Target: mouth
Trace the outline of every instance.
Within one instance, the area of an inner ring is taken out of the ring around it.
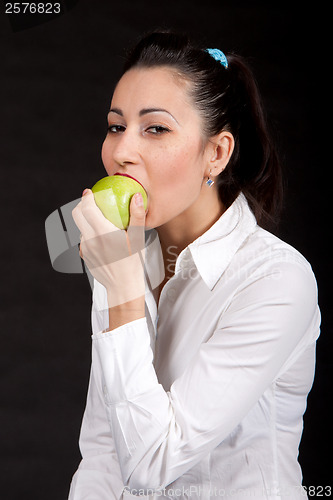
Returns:
[[[132,179],[141,185],[144,190],[145,190],[144,185],[143,187],[142,183],[132,176],[131,175],[117,172],[114,175],[124,176]]]

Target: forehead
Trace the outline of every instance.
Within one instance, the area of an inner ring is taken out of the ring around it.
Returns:
[[[122,106],[128,105],[140,108],[148,105],[159,105],[168,106],[177,109],[178,106],[193,108],[190,101],[188,90],[190,85],[189,81],[182,77],[176,70],[166,67],[155,67],[153,68],[133,68],[128,71],[121,77],[115,89],[112,100],[112,104]]]

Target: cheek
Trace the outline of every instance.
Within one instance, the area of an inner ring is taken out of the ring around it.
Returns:
[[[189,195],[198,189],[201,183],[202,173],[202,160],[198,152],[197,144],[191,144],[190,139],[183,148],[170,151],[165,155],[168,161],[164,160],[166,165],[165,172],[166,172],[165,179],[166,186],[167,185],[173,186],[175,193],[179,194],[179,190],[184,188],[187,184],[188,188],[184,194]]]
[[[111,170],[112,166],[112,162],[110,161],[112,157],[111,151],[109,146],[108,145],[107,137],[103,142],[101,152],[101,157],[104,167],[109,175],[112,175],[113,172]]]
[[[101,152],[101,156],[104,166],[106,165],[107,156],[106,139],[105,139],[102,145]]]
[[[165,212],[180,212],[195,201],[200,192],[203,177],[202,170],[202,161],[201,157],[198,153],[197,147],[188,141],[186,148],[172,148],[168,147],[164,152],[160,152],[152,157],[150,181],[150,194],[151,208],[155,216],[155,210]]]
[[[200,149],[197,143],[192,142],[190,136],[181,146],[175,147],[169,146],[159,151],[154,158],[156,165],[159,165],[164,177],[166,183],[171,184],[175,182],[175,177],[180,176],[186,176],[190,178],[190,181],[197,178],[202,162],[200,154]]]

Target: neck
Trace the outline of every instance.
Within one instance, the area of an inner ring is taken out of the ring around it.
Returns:
[[[156,228],[158,233],[164,259],[165,273],[168,279],[174,274],[174,266],[177,258],[181,251],[210,228],[221,216],[226,209],[219,198],[216,187],[208,188],[205,185],[205,191],[204,195],[199,197],[190,207],[173,219],[165,224]]]

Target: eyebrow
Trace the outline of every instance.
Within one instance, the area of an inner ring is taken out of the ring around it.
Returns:
[[[168,114],[178,123],[177,119],[168,111],[166,109],[160,108],[155,108],[151,107],[153,108],[147,108],[140,110],[139,115],[140,117],[150,113],[159,112],[163,112]],[[115,113],[123,117],[123,112],[118,108],[111,108],[109,111],[110,114],[110,112]]]

